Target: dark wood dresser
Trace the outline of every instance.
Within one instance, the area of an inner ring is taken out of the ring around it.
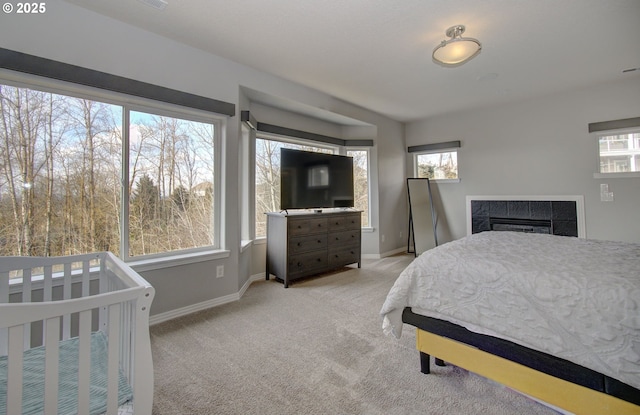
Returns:
[[[356,263],[361,267],[361,212],[354,210],[340,210],[317,213],[267,213],[267,234],[266,279],[273,275],[278,279],[283,281],[285,289],[294,280],[340,268],[346,265]]]

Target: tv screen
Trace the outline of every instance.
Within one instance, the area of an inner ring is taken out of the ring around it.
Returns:
[[[353,162],[352,157],[338,155],[281,148],[281,209],[299,209],[349,207],[354,207]]]

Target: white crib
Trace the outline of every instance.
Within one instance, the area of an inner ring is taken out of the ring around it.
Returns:
[[[149,328],[149,311],[154,295],[154,288],[122,261],[109,252],[60,257],[0,257],[0,415],[41,413],[50,414],[113,414],[133,412],[137,415],[151,414],[153,394],[153,365],[151,355]]]

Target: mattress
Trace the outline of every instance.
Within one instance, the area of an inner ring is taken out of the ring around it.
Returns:
[[[78,386],[78,337],[60,342],[59,349],[59,379],[58,414],[77,414]],[[42,414],[44,409],[44,363],[45,351],[44,347],[36,347],[23,352],[23,415],[30,414]],[[101,332],[94,332],[91,336],[90,406],[90,415],[106,413],[107,383],[107,337]],[[124,375],[120,372],[118,384],[118,402],[121,407],[119,413],[126,413],[127,407],[127,403],[131,401],[133,395],[132,390]],[[0,359],[0,415],[5,415],[7,394],[7,357],[3,355]]]
[[[500,338],[559,357],[619,380],[640,389],[640,244],[590,240],[549,235],[508,232],[482,232],[439,246],[420,255],[400,275],[389,292],[381,311],[385,333],[399,337],[403,329],[402,314],[405,307],[410,307],[414,313],[453,322],[474,332]]]

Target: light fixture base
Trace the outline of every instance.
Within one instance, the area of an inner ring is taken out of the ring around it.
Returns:
[[[464,25],[457,25],[450,27],[445,32],[447,37],[453,38],[457,36],[460,36],[465,32],[466,28]]]

